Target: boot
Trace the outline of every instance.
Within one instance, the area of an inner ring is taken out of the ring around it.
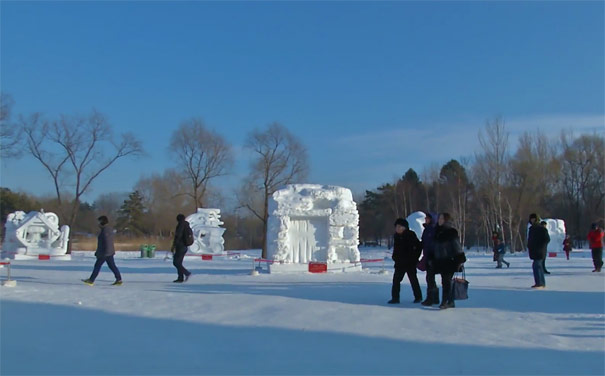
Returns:
[[[430,306],[434,304],[439,304],[439,288],[435,288],[433,289],[427,289],[427,298],[421,304],[424,306]]]

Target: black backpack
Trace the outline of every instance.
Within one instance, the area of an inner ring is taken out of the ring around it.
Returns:
[[[194,238],[192,230],[188,223],[185,223],[185,227],[183,233],[183,241],[184,245],[189,246],[191,246],[194,242]]]

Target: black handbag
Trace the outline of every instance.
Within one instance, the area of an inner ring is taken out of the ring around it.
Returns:
[[[465,272],[464,268],[462,268],[462,273],[461,278],[455,275],[452,279],[452,298],[455,300],[463,300],[468,299],[468,287],[469,283],[466,279]]]

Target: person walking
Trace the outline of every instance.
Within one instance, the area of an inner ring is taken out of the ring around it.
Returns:
[[[563,244],[563,249],[566,255],[566,259],[569,260],[570,258],[570,253],[572,250],[572,244],[571,239],[569,234],[566,234],[562,244]]]
[[[409,224],[407,220],[399,217],[395,222],[395,228],[393,252],[392,258],[395,262],[393,280],[391,292],[392,299],[387,304],[396,304],[400,303],[400,285],[406,273],[407,274],[414,294],[414,303],[420,303],[422,300],[422,295],[419,283],[417,277],[417,273],[416,269],[421,251],[421,245],[414,231],[409,230]]]
[[[506,264],[506,265],[508,269],[510,267],[510,263],[504,260],[504,255],[506,251],[506,249],[505,244],[501,241],[499,237],[494,238],[494,251],[496,258],[497,264],[496,268],[501,269],[503,263]]]
[[[184,257],[187,251],[189,241],[186,239],[193,234],[189,224],[185,219],[184,214],[178,214],[176,218],[177,220],[177,225],[175,231],[174,238],[171,250],[173,253],[173,264],[177,270],[177,279],[172,282],[177,283],[182,283],[187,281],[192,273],[183,266]]]
[[[455,304],[452,294],[452,280],[454,273],[460,271],[466,259],[459,240],[459,236],[457,230],[451,225],[451,217],[449,213],[440,213],[438,220],[438,224],[435,230],[434,245],[434,269],[436,274],[441,274],[442,288],[442,301],[438,308],[443,309],[454,308]]]
[[[111,285],[122,285],[122,278],[119,270],[115,264],[114,257],[115,253],[113,228],[109,224],[107,216],[103,215],[97,218],[99,224],[100,230],[98,237],[97,248],[95,253],[96,261],[91,276],[87,279],[81,280],[88,285],[93,286],[94,282],[98,275],[103,264],[106,263],[115,276],[115,282]]]
[[[434,304],[439,304],[440,299],[439,296],[439,289],[436,283],[434,265],[434,240],[437,218],[433,218],[432,214],[426,212],[425,222],[423,225],[424,229],[421,238],[421,244],[426,267],[426,278],[427,286],[426,299],[421,304],[424,306],[430,306]]]
[[[535,284],[530,287],[537,289],[545,289],[545,281],[543,261],[545,259],[547,251],[547,246],[550,240],[550,239],[547,229],[541,225],[536,214],[532,213],[530,216],[530,223],[532,223],[528,233],[528,245],[527,243],[529,257],[533,262],[532,267]]]
[[[603,264],[602,256],[603,254],[603,246],[604,232],[596,222],[591,225],[591,230],[588,234],[589,245],[591,249],[592,256],[594,267],[593,272],[601,272]]]

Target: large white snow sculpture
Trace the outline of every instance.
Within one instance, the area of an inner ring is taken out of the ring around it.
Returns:
[[[342,187],[310,184],[293,184],[275,192],[270,199],[267,238],[267,254],[269,259],[275,261],[270,267],[270,272],[299,271],[307,271],[307,263],[316,262],[326,263],[329,271],[342,271],[361,270],[361,265],[357,264],[361,258],[358,248],[358,211],[350,190]]]
[[[566,231],[565,222],[561,219],[552,219],[548,218],[543,220],[548,224],[546,225],[550,237],[550,241],[547,247],[548,252],[563,252],[563,246],[562,244],[565,237]]]
[[[71,255],[66,254],[69,240],[69,226],[64,225],[59,228],[59,217],[54,213],[45,213],[42,209],[40,212],[34,211],[27,213],[21,211],[17,211],[8,215],[5,227],[5,240],[3,246],[4,257],[16,259],[28,259],[37,258],[41,255],[46,255],[53,256],[57,259],[71,259]]]
[[[423,225],[425,222],[426,214],[421,211],[417,211],[410,214],[406,219],[409,224],[409,229],[415,232],[419,240],[421,239],[424,229]]]
[[[212,209],[198,208],[196,213],[189,215],[186,219],[190,224],[194,237],[194,243],[187,248],[190,252],[198,254],[220,254],[224,252],[224,243],[223,234],[226,229],[219,227],[224,224],[220,219],[220,209]]]

